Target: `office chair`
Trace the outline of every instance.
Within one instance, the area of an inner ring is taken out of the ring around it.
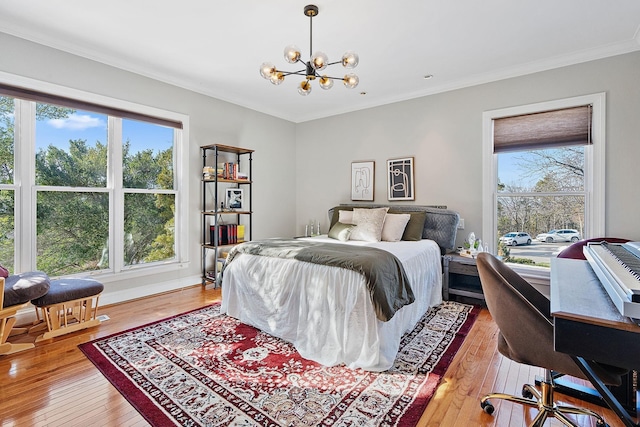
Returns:
[[[559,405],[554,402],[554,384],[552,370],[580,378],[586,379],[579,367],[568,354],[554,351],[553,319],[550,313],[550,301],[536,289],[509,267],[489,253],[483,252],[477,256],[477,266],[486,303],[490,313],[499,328],[498,349],[501,354],[519,363],[545,368],[545,377],[541,384],[541,392],[529,383],[523,386],[521,397],[500,393],[494,393],[484,396],[480,402],[482,409],[491,415],[495,410],[489,399],[502,399],[537,408],[539,412],[530,425],[532,427],[541,427],[547,418],[554,417],[567,426],[578,427],[566,414],[587,415],[595,418],[598,426],[606,426],[604,419],[598,414],[590,410],[576,407]],[[589,364],[606,384],[619,385],[626,370],[593,362]]]

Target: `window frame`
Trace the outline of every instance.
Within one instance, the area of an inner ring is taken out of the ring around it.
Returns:
[[[189,237],[190,227],[188,207],[189,196],[188,185],[190,173],[188,160],[189,116],[184,114],[45,82],[11,74],[0,71],[0,83],[20,87],[54,96],[72,99],[119,110],[136,112],[146,116],[163,118],[169,121],[182,123],[182,129],[174,128],[174,191],[159,190],[171,192],[175,191],[175,257],[170,260],[127,266],[121,265],[125,248],[116,239],[124,237],[120,225],[124,223],[123,212],[124,192],[112,183],[119,173],[121,178],[121,166],[108,165],[108,188],[91,188],[91,191],[104,191],[110,193],[110,204],[109,208],[110,222],[109,256],[111,261],[109,269],[84,272],[76,275],[98,277],[105,283],[154,274],[159,274],[188,266],[190,260],[189,247]],[[14,269],[18,272],[33,270],[36,264],[36,198],[38,190],[49,190],[35,185],[35,118],[35,101],[23,101],[16,103],[14,146],[14,184],[2,184],[1,188],[15,190],[15,226]],[[121,151],[122,147],[113,147],[109,144],[109,155],[114,148]],[[113,129],[110,122],[109,133]],[[160,192],[157,188],[151,192]]]
[[[506,117],[574,107],[588,104],[592,104],[592,144],[585,146],[585,234],[582,238],[605,236],[605,198],[606,108],[606,94],[602,92],[593,94],[493,110],[483,112],[482,183],[482,236],[491,241],[497,241],[497,200],[499,195],[497,191],[497,156],[494,152],[493,127],[494,119]],[[514,264],[513,269],[534,282],[549,283],[550,273],[548,268],[526,266]]]

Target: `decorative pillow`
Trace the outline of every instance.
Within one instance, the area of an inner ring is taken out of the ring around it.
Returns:
[[[7,269],[0,265],[0,277],[7,278],[9,275],[9,271]]]
[[[339,213],[338,222],[345,224],[353,224],[353,211],[344,210],[340,210]]]
[[[349,240],[351,234],[355,226],[351,224],[346,224],[341,222],[337,222],[329,231],[328,236],[330,238],[336,239],[341,241],[345,241]]]
[[[402,236],[402,240],[409,241],[418,241],[422,239],[423,232],[426,218],[426,212],[410,212],[410,218],[405,228]]]
[[[401,240],[407,224],[411,217],[411,214],[391,214],[387,213],[384,222],[381,235],[381,240],[384,241],[396,242]]]
[[[347,206],[337,206],[333,208],[333,213],[330,224],[329,229],[338,222],[339,222],[339,216],[340,212],[344,211],[348,211],[352,213],[353,207]]]
[[[388,208],[383,208],[362,209],[354,208],[353,211],[353,222],[356,226],[352,231],[350,238],[352,240],[360,240],[372,242],[379,242],[381,239],[382,230],[385,218]]]

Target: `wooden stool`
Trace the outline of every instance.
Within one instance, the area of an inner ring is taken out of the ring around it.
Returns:
[[[36,342],[60,336],[68,333],[99,325],[101,320],[97,319],[98,298],[104,288],[104,284],[92,279],[64,279],[52,280],[48,293],[30,302],[35,305],[39,323],[31,328],[29,333],[47,329],[47,331],[36,338]]]

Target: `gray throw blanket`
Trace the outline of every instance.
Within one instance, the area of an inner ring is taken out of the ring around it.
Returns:
[[[222,276],[226,268],[238,254],[246,254],[293,259],[306,262],[348,269],[360,273],[365,277],[367,285],[378,319],[382,321],[389,321],[400,308],[413,302],[415,298],[405,271],[401,263],[395,255],[381,249],[363,246],[356,246],[319,242],[312,242],[294,239],[267,239],[263,240],[246,242],[233,247],[228,256],[221,273]]]

